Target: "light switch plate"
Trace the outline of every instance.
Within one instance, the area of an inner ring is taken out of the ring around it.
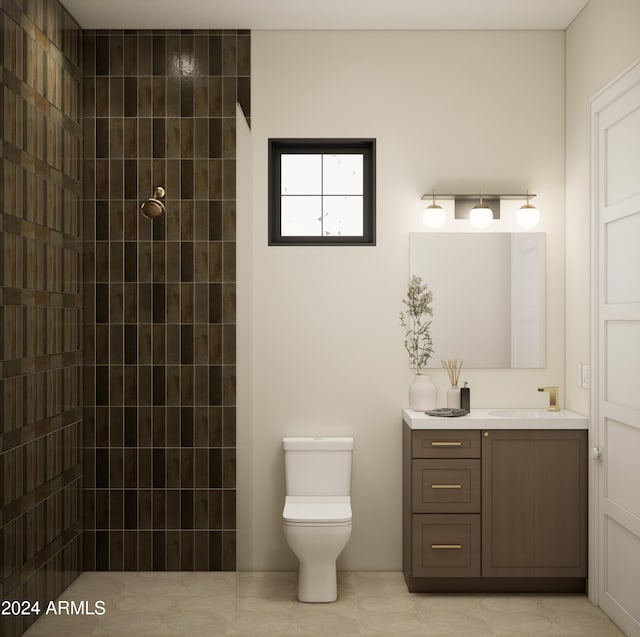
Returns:
[[[590,366],[586,363],[582,365],[582,386],[585,390],[590,388]]]
[[[582,387],[583,379],[582,381],[583,367],[582,363],[578,363],[577,366],[577,385],[580,389]]]

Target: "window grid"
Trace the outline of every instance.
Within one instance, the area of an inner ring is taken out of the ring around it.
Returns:
[[[270,139],[269,144],[269,245],[375,245],[375,140],[351,139],[328,140],[324,139]],[[325,194],[325,157],[335,155],[357,155],[362,157],[362,190],[356,194],[349,192],[345,194]],[[301,192],[283,194],[283,158],[288,155],[306,155],[318,155],[320,159],[320,195]],[[320,196],[320,229],[318,234],[303,234],[295,235],[283,233],[283,198]],[[344,235],[335,233],[326,234],[326,205],[329,199],[336,199],[341,197],[360,197],[362,201],[361,231]]]

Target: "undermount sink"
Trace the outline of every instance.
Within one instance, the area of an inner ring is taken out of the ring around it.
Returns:
[[[489,411],[489,415],[505,418],[532,419],[549,419],[566,417],[563,411],[552,411],[544,409],[522,409],[517,408],[513,409],[500,409]]]

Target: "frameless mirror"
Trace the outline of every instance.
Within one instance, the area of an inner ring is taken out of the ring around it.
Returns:
[[[463,359],[465,368],[545,368],[545,233],[484,233],[410,233],[410,275],[420,276],[433,293],[433,316],[431,330],[435,350],[429,367],[440,367],[442,359]]]

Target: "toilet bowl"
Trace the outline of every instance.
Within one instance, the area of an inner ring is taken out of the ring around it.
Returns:
[[[350,495],[351,458],[353,446],[353,438],[284,438],[283,445],[285,456],[286,495],[282,518],[283,532],[289,546],[299,560],[298,599],[303,602],[334,602],[337,598],[336,560],[350,538],[352,527],[352,517]]]
[[[332,498],[315,497],[303,498],[291,496],[286,498],[283,514],[283,528],[286,541],[299,561],[298,590],[298,599],[303,602],[334,602],[337,598],[336,560],[346,545],[350,537],[352,528],[350,497]]]

